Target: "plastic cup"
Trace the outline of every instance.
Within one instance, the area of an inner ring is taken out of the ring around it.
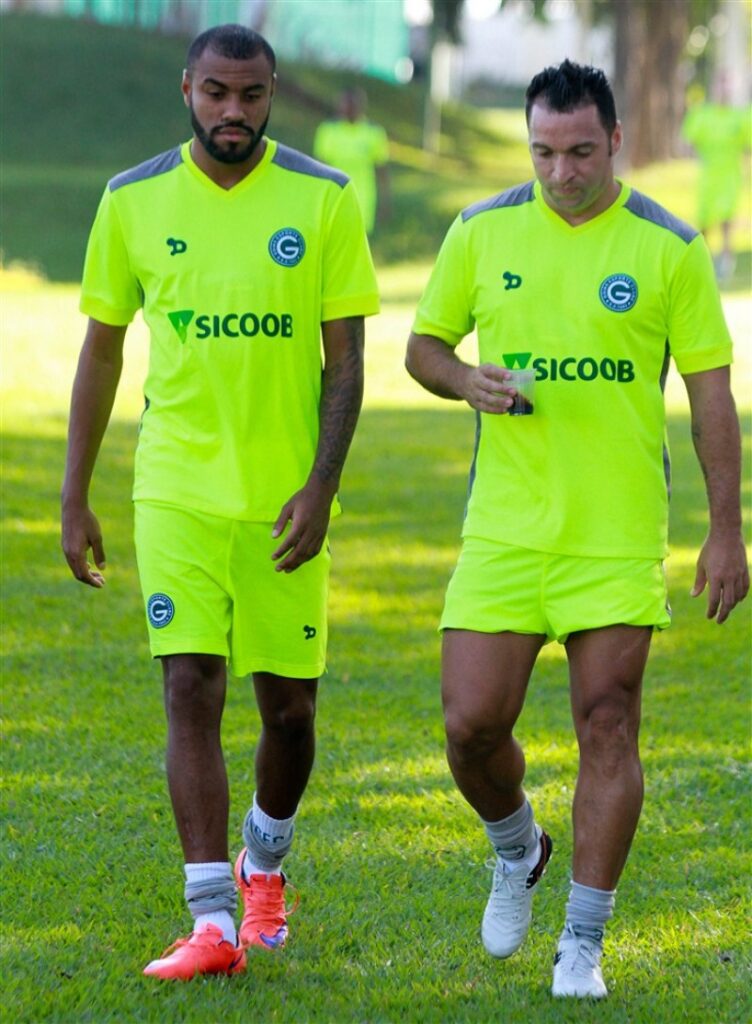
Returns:
[[[511,379],[507,379],[507,386],[514,387],[517,391],[513,404],[508,410],[508,414],[514,416],[532,415],[534,411],[534,396],[535,370],[511,370]]]

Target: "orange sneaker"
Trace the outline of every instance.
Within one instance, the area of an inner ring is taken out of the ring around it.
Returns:
[[[230,975],[242,972],[246,966],[246,954],[242,946],[235,947],[228,941],[224,939],[221,929],[211,923],[197,932],[193,932],[187,939],[179,939],[163,953],[161,958],[150,962],[143,970],[144,975],[157,977],[163,979],[188,980],[197,975],[212,974],[225,974]]]
[[[253,874],[247,883],[241,873],[246,851],[245,847],[240,853],[235,864],[235,878],[243,900],[244,912],[239,932],[239,942],[242,947],[259,946],[270,949],[277,949],[283,947],[288,936],[287,917],[297,908],[299,896],[290,910],[286,908],[284,890],[287,883],[284,874]]]

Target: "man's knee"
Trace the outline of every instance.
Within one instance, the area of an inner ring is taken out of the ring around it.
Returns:
[[[262,712],[262,718],[264,727],[277,733],[289,740],[297,740],[308,736],[314,728],[315,718],[315,698],[309,694],[301,692],[264,708]]]
[[[215,656],[203,655],[180,655],[163,658],[165,707],[168,717],[173,718],[188,714],[196,717],[204,715],[207,721],[215,719],[221,712],[224,700],[225,682],[225,667],[224,660]]]
[[[447,746],[450,757],[457,763],[470,763],[484,760],[495,752],[503,742],[511,736],[511,728],[502,723],[492,723],[467,714],[459,709],[447,708],[444,715]]]
[[[639,716],[629,702],[612,697],[602,697],[587,708],[578,723],[577,736],[582,754],[598,761],[602,768],[607,771],[616,771],[623,762],[636,756],[638,746]]]

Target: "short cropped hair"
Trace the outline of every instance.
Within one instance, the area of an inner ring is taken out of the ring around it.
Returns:
[[[186,69],[189,74],[193,72],[195,65],[206,49],[210,49],[218,55],[235,60],[249,60],[263,52],[269,62],[273,73],[276,69],[276,57],[273,49],[263,36],[251,29],[237,24],[225,24],[210,28],[196,37],[189,48],[186,60]]]
[[[602,70],[591,66],[585,66],[566,60],[557,67],[547,67],[532,79],[527,89],[525,99],[525,111],[528,124],[532,107],[536,101],[540,101],[555,112],[568,113],[583,106],[595,104],[601,123],[610,138],[615,128],[617,120],[613,93],[607,77]]]

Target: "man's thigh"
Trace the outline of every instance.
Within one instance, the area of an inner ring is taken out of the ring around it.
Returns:
[[[602,708],[604,715],[620,717],[636,732],[639,724],[642,682],[653,632],[649,627],[614,625],[571,634],[565,644],[569,663],[572,713],[576,727],[582,725],[596,708]]]
[[[446,628],[443,632],[442,649],[442,699],[446,718],[475,732],[485,730],[511,729],[522,710],[528,683],[536,658],[545,640],[544,636],[509,632],[487,633]]]

